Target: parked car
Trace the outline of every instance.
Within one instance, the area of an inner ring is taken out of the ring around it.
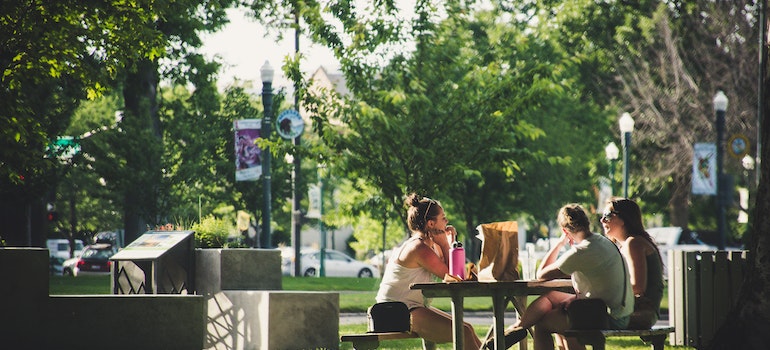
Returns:
[[[718,247],[704,243],[699,237],[697,233],[689,230],[686,230],[681,227],[672,226],[670,227],[659,227],[647,228],[646,230],[658,246],[663,263],[663,275],[667,280],[668,267],[667,269],[668,259],[668,252],[673,250],[690,251],[716,251]]]
[[[383,252],[380,252],[376,254],[370,258],[365,261],[381,270],[383,269],[383,258],[384,256],[384,261],[386,265],[388,261],[389,260],[392,249],[388,249]]]
[[[64,261],[62,268],[62,274],[66,276],[73,276],[97,274],[110,274],[111,270],[111,264],[110,257],[118,251],[111,244],[99,243],[92,245],[86,246],[80,256]]]
[[[68,239],[48,239],[46,242],[46,246],[49,251],[49,267],[52,274],[58,275],[62,274],[62,266],[64,261],[71,258],[70,253],[70,243]],[[84,248],[83,240],[75,240],[74,256],[79,256],[82,252]]]
[[[379,277],[379,269],[373,265],[352,258],[341,252],[326,248],[324,261],[325,269],[325,276],[330,277],[363,277],[370,278],[375,276]],[[303,248],[301,251],[301,263],[302,275],[307,277],[320,275],[320,250],[312,248]],[[289,257],[289,260],[283,259],[283,264],[282,269],[284,275],[292,275],[294,270],[294,259]]]

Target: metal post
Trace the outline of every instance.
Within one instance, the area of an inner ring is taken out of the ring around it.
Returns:
[[[615,168],[615,164],[618,158],[619,150],[614,142],[610,142],[605,148],[606,157],[609,162],[609,172],[608,177],[609,175],[610,195],[612,196],[614,193],[614,184]]]
[[[301,198],[301,191],[298,190],[301,188],[301,156],[299,152],[295,152],[296,154],[293,159],[293,166],[292,175],[293,179],[292,202],[292,225],[291,232],[294,239],[295,265],[294,277],[301,277],[301,261],[300,257],[301,243],[301,230],[302,214],[300,206]],[[299,37],[300,37],[299,14],[299,9],[296,5],[294,8],[295,33],[295,55],[299,57],[300,46]],[[295,80],[294,104],[297,111],[301,111],[299,97],[298,93],[299,89],[299,82]],[[294,148],[299,150],[300,144],[301,136],[296,136],[293,141]]]
[[[762,121],[764,117],[765,79],[767,74],[766,67],[767,55],[766,48],[767,42],[766,22],[767,0],[758,1],[759,9],[758,31],[759,35],[759,63],[758,90],[757,120],[756,125],[757,131],[756,138],[755,175],[755,189],[759,187],[762,150]]]
[[[619,128],[623,137],[622,141],[622,145],[624,152],[623,158],[624,163],[623,174],[623,195],[625,198],[629,198],[628,186],[629,178],[631,137],[631,132],[633,131],[635,122],[629,113],[623,113],[618,122],[619,124]]]
[[[319,196],[319,228],[321,236],[321,249],[320,266],[319,277],[326,277],[325,266],[325,251],[327,246],[326,241],[326,233],[323,221],[324,208],[323,201],[323,165],[318,165],[318,183],[320,195]]]
[[[610,186],[611,193],[614,193],[614,185],[615,167],[616,159],[611,159],[613,160],[610,160],[609,174]]]
[[[713,100],[714,108],[716,113],[717,145],[717,187],[716,189],[718,230],[719,238],[718,247],[721,251],[724,249],[726,241],[725,206],[725,195],[726,191],[723,170],[723,160],[725,121],[725,114],[728,104],[728,99],[722,90],[718,91]]]
[[[716,190],[718,230],[719,238],[718,246],[719,250],[723,250],[725,247],[726,238],[725,225],[726,227],[725,218],[725,184],[723,170],[723,160],[725,121],[725,109],[717,108],[716,113],[717,149],[716,159],[717,161],[717,185]]]
[[[624,160],[623,175],[623,194],[624,198],[629,198],[628,188],[629,176],[629,170],[630,150],[631,136],[631,132],[625,132],[623,140]]]
[[[271,248],[271,155],[269,147],[265,147],[261,153],[263,185],[263,204],[261,242],[261,248]],[[263,83],[262,100],[264,108],[264,116],[262,121],[260,138],[269,139],[271,133],[272,115],[272,101],[273,97],[272,88],[272,80],[274,71],[267,60],[261,70]]]

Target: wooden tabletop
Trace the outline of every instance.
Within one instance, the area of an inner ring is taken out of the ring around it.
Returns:
[[[571,279],[556,279],[547,281],[539,280],[494,281],[486,282],[472,281],[450,282],[418,283],[412,284],[409,288],[414,289],[422,290],[424,296],[429,297],[450,297],[453,295],[461,295],[466,297],[481,296],[490,296],[494,294],[502,293],[507,296],[539,295],[554,290],[563,292],[574,293]]]

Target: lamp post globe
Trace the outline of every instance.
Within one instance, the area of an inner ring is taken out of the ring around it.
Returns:
[[[723,172],[723,156],[724,144],[725,122],[725,115],[728,104],[728,99],[723,91],[719,90],[714,97],[713,103],[716,114],[717,150],[716,158],[717,160],[717,184],[716,188],[717,202],[717,221],[719,238],[718,247],[721,251],[725,248],[726,240],[725,198],[725,184]]]
[[[631,140],[631,134],[633,131],[635,122],[629,113],[624,112],[618,122],[622,138],[622,145],[624,153],[623,160],[623,196],[627,199],[629,196],[628,192],[629,172],[630,148]]]
[[[265,147],[262,152],[263,201],[262,226],[260,248],[270,248],[271,244],[271,153],[269,147]],[[273,97],[272,88],[272,83],[274,75],[274,70],[267,59],[260,70],[260,73],[263,84],[262,99],[264,110],[264,114],[261,125],[261,137],[265,139],[269,139],[271,132],[272,118],[272,101]]]

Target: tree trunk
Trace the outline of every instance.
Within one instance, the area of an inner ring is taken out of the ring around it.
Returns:
[[[682,227],[686,229],[688,225],[689,215],[689,204],[691,183],[688,175],[685,179],[681,176],[675,176],[675,182],[672,186],[671,193],[671,197],[669,203],[671,225]]]
[[[760,42],[764,49],[761,54],[760,71],[759,105],[761,126],[760,130],[762,142],[760,164],[760,179],[757,192],[753,218],[753,230],[748,248],[750,254],[746,273],[738,301],[730,312],[709,346],[710,349],[767,349],[770,343],[770,283],[770,218],[767,214],[770,210],[770,166],[768,139],[770,141],[770,104],[768,104],[770,82],[767,78],[768,59],[767,52],[767,39],[765,35]],[[767,30],[766,14],[767,0],[762,0],[762,8],[766,10],[759,16],[765,31]]]
[[[125,243],[129,244],[148,228],[148,223],[155,224],[158,214],[156,209],[157,195],[155,190],[160,184],[160,174],[162,142],[162,136],[158,112],[157,93],[159,78],[157,61],[144,60],[137,63],[135,71],[127,74],[124,91],[125,108],[126,112],[124,118],[136,118],[131,122],[123,123],[128,140],[124,140],[130,149],[124,150],[126,157],[126,167],[129,172],[124,189],[124,215]]]

